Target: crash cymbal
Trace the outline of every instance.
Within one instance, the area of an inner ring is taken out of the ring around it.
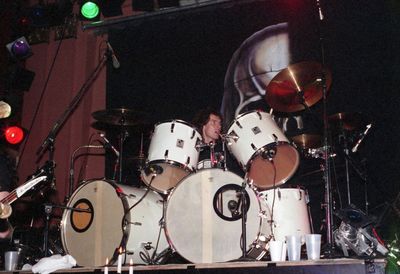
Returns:
[[[107,124],[111,125],[124,126],[133,126],[140,125],[145,123],[145,112],[136,111],[124,108],[120,108],[118,109],[109,109],[97,111],[92,113],[92,117],[98,121]]]
[[[303,149],[313,148],[317,148],[322,146],[322,136],[317,134],[301,134],[291,138],[294,143],[299,147]]]
[[[326,87],[328,92],[332,80],[330,71],[319,63],[315,62],[300,62],[289,66],[278,73],[267,86],[266,91],[265,99],[272,109],[281,112],[293,112],[300,111],[317,103],[323,96],[323,90],[322,77],[324,76],[326,80]]]
[[[363,130],[371,121],[367,116],[362,114],[358,112],[352,113],[348,113],[340,112],[342,113],[337,113],[332,115],[328,117],[328,121],[331,128],[331,129],[353,131]]]

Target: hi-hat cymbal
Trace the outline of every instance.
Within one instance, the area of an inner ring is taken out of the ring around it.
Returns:
[[[119,108],[117,109],[109,109],[97,111],[92,113],[92,117],[98,121],[107,124],[111,125],[124,126],[134,126],[143,124],[146,122],[145,119],[146,114],[144,112],[136,111],[124,108]]]
[[[322,146],[322,136],[318,134],[302,134],[295,136],[291,137],[292,141],[299,147],[303,149],[314,148],[318,148]]]
[[[363,130],[371,121],[367,116],[362,114],[358,112],[351,113],[347,113],[341,112],[342,113],[337,113],[332,115],[328,117],[328,121],[330,126],[332,129],[352,131]]]
[[[328,91],[332,80],[330,71],[319,63],[315,62],[300,62],[289,66],[278,73],[267,86],[266,91],[265,99],[272,109],[281,112],[293,112],[300,111],[317,103],[323,96],[323,76],[325,79],[327,92]]]

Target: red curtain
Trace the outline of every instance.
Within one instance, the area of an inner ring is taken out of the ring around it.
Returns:
[[[106,48],[105,37],[96,36],[90,32],[83,32],[78,25],[77,38],[66,39],[62,42],[56,57],[56,53],[60,42],[54,40],[54,31],[50,31],[50,42],[31,46],[34,54],[27,61],[27,69],[34,71],[36,75],[30,91],[25,94],[24,99],[22,118],[22,126],[28,130],[33,120],[35,111],[38,107],[38,112],[25,147],[24,152],[20,153],[18,169],[19,185],[23,184],[29,176],[49,158],[49,152],[45,153],[41,159],[35,154],[57,121],[65,111],[88,78],[93,72],[104,54]],[[54,157],[56,165],[55,171],[57,195],[59,202],[63,201],[69,190],[69,176],[71,156],[78,147],[89,144],[90,136],[98,131],[90,126],[94,121],[90,113],[105,108],[105,90],[106,68],[105,65],[84,96],[75,110],[69,117],[55,138],[55,146]],[[89,151],[102,154],[78,157],[74,165],[75,187],[80,179],[104,178],[104,151],[100,149],[92,149]],[[49,73],[51,74],[47,87],[40,103],[40,97]],[[54,57],[55,59],[54,67],[50,70]],[[97,135],[93,135],[94,139],[98,139]],[[92,145],[99,145],[98,141]],[[85,153],[84,149],[79,153]]]

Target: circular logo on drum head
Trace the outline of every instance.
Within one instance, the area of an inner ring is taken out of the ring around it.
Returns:
[[[227,221],[235,221],[242,218],[242,202],[243,198],[242,192],[242,188],[240,185],[232,184],[226,184],[218,189],[215,194],[213,200],[213,206],[214,210],[219,217]],[[250,205],[250,198],[246,190],[244,195],[245,199],[245,212],[247,213],[249,209]]]
[[[73,206],[73,208],[67,210],[71,210],[70,218],[70,222],[73,229],[77,232],[81,233],[86,231],[91,225],[93,221],[94,217],[94,209],[90,201],[86,199],[79,199]]]

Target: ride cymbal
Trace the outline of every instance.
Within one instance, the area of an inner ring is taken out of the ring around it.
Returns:
[[[347,113],[341,112],[342,113],[337,113],[332,115],[328,117],[329,127],[330,125],[331,129],[342,130],[353,131],[364,130],[367,125],[371,123],[371,119],[370,119],[365,115],[362,114],[358,112],[351,113]]]
[[[295,112],[300,111],[317,103],[323,96],[323,77],[325,78],[326,88],[328,92],[332,80],[330,71],[319,63],[315,62],[300,62],[289,66],[281,71],[271,80],[266,89],[265,99],[272,109],[281,112]]]
[[[107,124],[111,125],[124,126],[133,126],[140,125],[146,123],[145,118],[146,114],[144,112],[136,111],[124,108],[119,108],[117,109],[109,109],[97,111],[92,113],[92,117],[98,121]]]

